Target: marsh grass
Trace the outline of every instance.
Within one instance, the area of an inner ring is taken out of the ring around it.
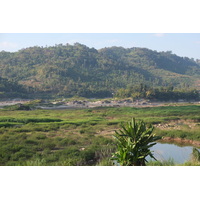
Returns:
[[[200,117],[200,105],[189,105],[185,106],[169,106],[150,108],[111,108],[106,107],[85,109],[63,110],[17,110],[13,111],[9,110],[0,110],[0,165],[102,165],[106,164],[111,165],[107,155],[98,157],[100,151],[106,147],[112,149],[113,139],[109,136],[103,134],[108,130],[119,130],[121,123],[127,122],[130,118],[134,117],[139,120],[143,120],[148,124],[152,123],[155,126],[159,124],[164,125],[177,120],[186,120],[194,124],[192,128],[184,124],[180,124],[180,130],[176,130],[173,126],[168,129],[155,128],[155,133],[161,136],[178,137],[186,139],[200,140],[200,128],[199,123]]]
[[[176,165],[173,159],[172,158],[168,158],[170,159],[162,161],[156,160],[158,161],[152,160],[148,161],[147,166],[175,166]]]
[[[48,166],[53,165],[59,166],[68,165],[94,165],[99,161],[98,154],[104,146],[109,146],[112,142],[112,140],[101,136],[96,136],[86,133],[83,136],[78,134],[66,134],[60,129],[52,138],[50,132],[45,132],[37,131],[29,132],[24,127],[23,131],[15,130],[7,132],[0,135],[0,165],[31,165],[35,166],[46,165]]]

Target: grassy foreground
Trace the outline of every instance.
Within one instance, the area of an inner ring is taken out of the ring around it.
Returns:
[[[166,137],[178,137],[183,139],[187,139],[200,141],[200,105],[188,105],[186,106],[170,106],[160,107],[138,108],[122,107],[124,108],[104,108],[61,110],[32,110],[24,111],[18,110],[14,111],[4,110],[0,110],[0,165],[44,165],[63,166],[86,165],[113,165],[108,159],[115,150],[112,137],[113,131],[119,129],[121,123],[129,121],[132,117],[143,120],[147,123],[152,123],[155,127],[155,134]],[[150,165],[163,165],[165,164],[152,162]]]

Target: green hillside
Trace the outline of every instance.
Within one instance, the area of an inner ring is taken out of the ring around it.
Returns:
[[[10,81],[9,81],[6,79],[4,79],[0,77],[0,98],[26,98],[28,95],[27,91],[23,86],[18,84],[18,83]]]
[[[154,87],[167,86],[172,85],[177,88],[184,87],[197,87],[198,82],[200,75],[200,65],[192,59],[180,57],[170,52],[160,52],[154,51],[144,48],[130,48],[114,47],[97,50],[78,43],[72,45],[58,45],[50,47],[32,47],[13,53],[0,51],[0,76],[15,85],[14,82],[24,86],[29,94],[31,96],[40,98],[60,96],[70,97],[72,96],[95,97],[108,97],[117,92],[121,88],[126,88],[143,83]],[[19,92],[25,93],[20,88]]]

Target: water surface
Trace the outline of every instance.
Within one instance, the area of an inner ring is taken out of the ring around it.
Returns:
[[[153,152],[154,157],[158,160],[162,161],[166,160],[173,159],[175,163],[180,164],[185,162],[189,160],[191,156],[193,147],[191,146],[179,146],[174,144],[164,143],[158,143],[151,148],[151,149]],[[148,160],[152,158],[147,158]]]

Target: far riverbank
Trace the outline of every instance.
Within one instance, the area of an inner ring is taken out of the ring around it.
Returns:
[[[0,101],[0,108],[2,108],[5,106],[7,106],[19,104],[35,104],[36,107],[42,109],[62,109],[85,108],[106,107],[139,107],[137,108],[145,107],[149,107],[170,106],[175,105],[173,106],[179,105],[196,104],[200,104],[200,102],[198,101],[190,101],[190,102],[179,100],[181,101],[169,101],[165,102],[157,101],[151,101],[143,99],[136,100],[134,101],[131,99],[122,99],[118,100],[114,99],[102,99],[98,100],[94,99],[76,100],[64,100],[66,99],[60,100],[39,100],[39,103],[34,101],[38,101],[38,100],[22,99],[12,99],[14,100]]]

